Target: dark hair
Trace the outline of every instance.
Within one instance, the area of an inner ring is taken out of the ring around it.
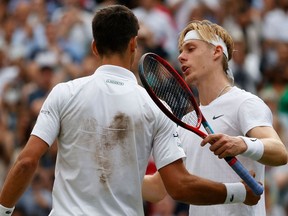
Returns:
[[[108,55],[114,53],[121,53],[125,51],[131,38],[137,36],[139,28],[139,24],[137,18],[130,9],[125,6],[121,5],[112,5],[114,6],[109,6],[98,10],[95,15],[93,19],[92,24],[93,37],[96,44],[97,49],[100,56],[104,55]]]

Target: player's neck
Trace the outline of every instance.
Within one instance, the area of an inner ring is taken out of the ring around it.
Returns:
[[[232,85],[228,82],[224,82],[220,83],[214,83],[210,85],[207,84],[198,86],[199,96],[199,98],[201,105],[209,105],[211,102],[225,94],[232,88]]]
[[[116,55],[114,55],[107,57],[103,57],[101,63],[103,65],[110,64],[108,65],[113,65],[125,68],[129,70],[131,70],[131,62],[130,58],[127,58]]]

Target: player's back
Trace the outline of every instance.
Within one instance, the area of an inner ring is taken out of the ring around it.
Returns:
[[[100,68],[91,76],[74,80],[64,84],[60,84],[61,92],[63,96],[60,109],[61,127],[59,138],[59,150],[57,159],[56,176],[54,187],[54,212],[50,215],[55,215],[64,212],[68,215],[81,215],[82,211],[89,215],[114,215],[143,215],[143,205],[141,194],[142,179],[145,171],[152,146],[153,131],[157,126],[157,115],[158,111],[147,103],[147,95],[137,83],[135,76],[130,72],[118,67],[108,65]]]

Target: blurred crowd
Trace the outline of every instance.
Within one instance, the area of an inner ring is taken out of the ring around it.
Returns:
[[[140,22],[138,56],[132,70],[137,74],[137,61],[142,54],[149,51],[155,52],[170,61],[175,68],[180,69],[177,60],[178,50],[177,46],[178,34],[191,19],[206,19],[221,25],[232,35],[235,43],[235,49],[230,65],[235,77],[235,85],[260,96],[272,110],[274,117],[274,126],[279,133],[284,143],[288,145],[288,13],[288,0],[135,0],[11,0],[0,0],[0,187],[14,159],[27,141],[42,104],[48,94],[55,84],[66,81],[93,73],[97,67],[97,62],[94,58],[90,48],[92,38],[91,23],[95,10],[106,5],[117,4],[124,4],[134,11]],[[31,185],[17,204],[13,216],[47,216],[52,204],[51,193],[54,177],[54,168],[57,150],[56,142],[43,157]],[[288,216],[288,165],[278,167],[267,167],[267,175],[265,184],[267,216]],[[176,202],[168,196],[158,204],[144,203],[148,215],[155,216],[187,216],[187,206]]]

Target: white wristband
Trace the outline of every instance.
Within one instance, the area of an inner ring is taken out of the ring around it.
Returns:
[[[241,136],[239,137],[245,142],[247,146],[247,150],[243,153],[242,154],[243,156],[248,157],[252,159],[257,161],[258,160],[263,156],[264,152],[264,146],[262,142],[262,141],[256,138],[252,138]]]
[[[240,183],[224,183],[225,187],[226,185],[227,194],[226,199],[224,203],[225,204],[239,203],[243,203],[245,201],[246,197],[246,190],[244,184],[239,182]]]
[[[13,212],[15,207],[10,208],[6,207],[4,207],[4,206],[0,204],[0,216],[11,216]]]

